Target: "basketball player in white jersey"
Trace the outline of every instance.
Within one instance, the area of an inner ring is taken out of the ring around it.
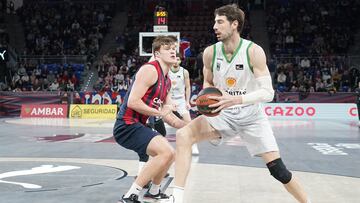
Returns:
[[[181,55],[177,54],[177,63],[171,67],[170,71],[169,71],[168,75],[171,81],[171,87],[170,92],[173,103],[176,105],[176,110],[177,112],[183,120],[187,123],[191,121],[191,118],[189,110],[191,109],[190,102],[191,90],[189,73],[186,69],[180,66],[181,62],[180,56]],[[198,156],[199,152],[196,142],[192,147],[192,154]]]
[[[302,203],[310,203],[307,195],[297,180],[285,166],[280,157],[279,150],[270,124],[261,107],[261,102],[269,102],[273,100],[274,94],[271,78],[266,62],[266,57],[262,48],[258,45],[250,41],[241,38],[240,34],[243,27],[245,17],[244,12],[235,5],[226,5],[215,10],[215,22],[213,28],[219,42],[205,49],[203,57],[204,67],[203,69],[204,79],[203,87],[215,86],[223,92],[223,96],[211,98],[219,100],[219,102],[209,107],[218,107],[214,112],[220,111],[220,115],[213,117],[199,116],[188,124],[177,131],[176,143],[175,186],[173,192],[176,203],[183,203],[183,193],[191,162],[191,145],[203,140],[224,139],[238,135],[241,137],[249,152],[253,156],[260,156],[268,168],[272,176],[284,185],[288,192],[292,194],[295,199]]]

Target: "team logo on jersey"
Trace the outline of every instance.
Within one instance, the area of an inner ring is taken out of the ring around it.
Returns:
[[[235,69],[238,70],[243,70],[244,68],[243,69],[243,64],[236,64]]]
[[[236,78],[232,77],[227,77],[225,81],[226,81],[226,82],[227,87],[231,88],[229,87],[234,87],[236,84]]]
[[[153,99],[153,106],[158,107],[156,108],[161,108],[161,107],[163,103],[164,102],[160,99],[156,97]]]
[[[220,62],[217,62],[216,66],[216,70],[219,71],[220,71],[220,66],[221,66]]]

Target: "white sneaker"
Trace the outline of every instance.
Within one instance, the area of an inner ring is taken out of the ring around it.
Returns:
[[[199,150],[197,144],[193,144],[192,147],[192,155],[199,155]]]

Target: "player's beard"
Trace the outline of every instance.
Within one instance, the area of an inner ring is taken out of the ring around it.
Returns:
[[[219,40],[219,41],[224,42],[225,42],[231,39],[231,37],[233,34],[233,33],[230,29],[230,31],[223,34],[222,35],[222,36]]]

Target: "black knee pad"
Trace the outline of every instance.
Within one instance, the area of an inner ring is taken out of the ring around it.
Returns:
[[[149,159],[149,155],[145,154],[138,154],[139,158],[139,161],[142,162],[147,162]]]
[[[292,173],[288,170],[282,161],[281,158],[278,158],[266,164],[272,176],[279,181],[284,184],[286,184],[290,181],[292,177]]]

